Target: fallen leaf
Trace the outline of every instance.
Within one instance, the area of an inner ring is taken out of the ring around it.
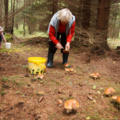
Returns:
[[[94,99],[92,97],[88,95],[87,98],[92,101]]]
[[[92,88],[93,90],[97,88],[96,87],[95,84]]]
[[[44,98],[44,96],[43,96],[39,98],[39,102],[43,102],[42,101]]]
[[[85,118],[88,120],[91,118],[89,117]]]
[[[98,91],[96,92],[99,94],[102,92]]]
[[[40,95],[44,95],[44,91],[41,91],[36,94]]]
[[[69,96],[72,96],[73,92],[71,90],[69,93]]]
[[[60,94],[62,90],[61,89],[60,87],[58,90],[59,95]]]

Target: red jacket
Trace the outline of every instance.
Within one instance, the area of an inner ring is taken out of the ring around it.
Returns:
[[[56,45],[59,41],[56,39],[55,34],[55,30],[53,26],[51,24],[49,32],[49,36],[52,42]],[[75,26],[75,21],[74,21],[69,31],[72,31],[68,33],[70,34],[67,35],[67,42],[71,42],[71,40],[74,34]],[[59,26],[58,32],[61,33],[65,33],[66,27],[66,25],[62,25],[60,21]]]

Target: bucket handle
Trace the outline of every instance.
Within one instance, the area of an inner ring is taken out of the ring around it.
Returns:
[[[47,67],[38,63],[40,62],[36,62],[36,64],[37,64],[45,69]]]

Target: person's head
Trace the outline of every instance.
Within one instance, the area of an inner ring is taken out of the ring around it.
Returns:
[[[67,8],[63,8],[65,9],[60,10],[58,14],[58,20],[60,20],[63,24],[67,24],[72,18],[72,14],[70,10]]]
[[[3,29],[0,25],[0,35],[3,31]]]

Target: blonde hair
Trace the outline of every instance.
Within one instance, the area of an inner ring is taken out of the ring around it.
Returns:
[[[60,10],[58,14],[58,20],[61,20],[63,22],[67,22],[71,20],[72,19],[72,15],[71,11],[67,8],[63,8],[65,9]]]

